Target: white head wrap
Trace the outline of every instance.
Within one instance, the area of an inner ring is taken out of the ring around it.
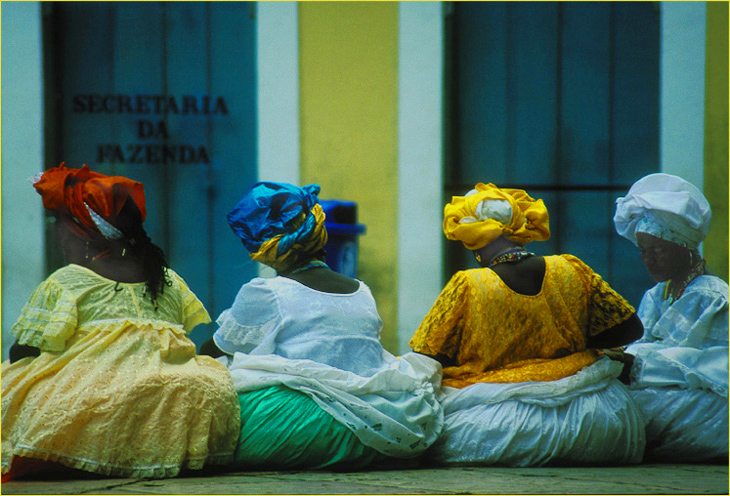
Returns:
[[[691,249],[696,249],[708,233],[711,220],[711,208],[703,194],[693,185],[677,176],[659,173],[646,176],[635,183],[630,189],[627,195],[616,200],[616,210],[614,221],[617,233],[636,244],[636,232],[643,232]]]
[[[473,223],[492,219],[496,220],[506,225],[511,222],[513,215],[513,211],[509,201],[501,199],[490,199],[488,198],[478,203],[475,210],[475,216],[466,216],[458,221],[462,224]],[[463,196],[467,197],[478,193],[477,189],[472,189]]]

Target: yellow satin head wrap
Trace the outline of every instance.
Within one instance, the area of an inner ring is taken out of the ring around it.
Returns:
[[[290,236],[286,233],[278,235],[263,242],[257,252],[250,254],[251,259],[265,264],[280,272],[291,268],[298,262],[307,257],[315,254],[326,245],[328,237],[324,224],[325,216],[321,205],[317,203],[311,210],[314,217],[314,225],[312,229],[307,231],[305,235],[295,240],[292,245],[282,253],[278,253],[280,240],[285,237]],[[297,231],[308,217],[303,211],[291,225],[292,232]]]
[[[501,189],[491,183],[487,184],[479,183],[466,196],[453,196],[451,202],[445,206],[443,228],[445,234],[448,239],[461,241],[467,249],[476,250],[485,246],[500,236],[504,236],[523,245],[531,241],[542,241],[550,238],[548,211],[541,199],[534,200],[523,189]]]

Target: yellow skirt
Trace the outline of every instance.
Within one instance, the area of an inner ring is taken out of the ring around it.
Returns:
[[[240,415],[237,396],[226,367],[209,357],[195,355],[195,347],[181,327],[159,321],[123,319],[96,324],[88,324],[79,328],[64,352],[42,352],[40,356],[2,364],[2,473],[9,473],[15,456],[58,462],[69,467],[107,475],[127,477],[169,477],[177,475],[181,469],[199,469],[208,464],[227,464],[232,460],[239,432]]]
[[[483,382],[488,383],[513,383],[531,381],[537,381],[541,382],[558,380],[573,375],[585,367],[595,363],[597,356],[592,350],[584,350],[584,351],[571,354],[561,358],[553,359],[528,359],[512,363],[499,369],[491,370],[478,374],[466,376],[449,377],[450,368],[456,371],[456,367],[447,367],[443,369],[444,377],[441,385],[459,388],[467,387],[472,384]]]

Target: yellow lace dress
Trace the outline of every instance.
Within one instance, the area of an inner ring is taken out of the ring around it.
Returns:
[[[444,289],[409,343],[414,351],[433,356],[440,354],[455,360],[457,365],[443,369],[443,385],[460,388],[479,382],[510,383],[529,381],[550,381],[568,377],[596,361],[595,353],[586,349],[586,335],[595,335],[627,319],[635,310],[589,267],[571,254],[545,257],[546,269],[541,291],[533,296],[518,294],[508,287],[495,272],[489,269],[474,269],[456,273]]]
[[[197,324],[210,322],[207,310],[174,271],[167,271],[171,282],[158,297],[157,311],[146,292],[146,284],[116,283],[78,265],[69,265],[55,272],[35,290],[11,332],[19,342],[39,348],[41,356],[2,363],[2,473],[9,473],[15,456],[58,462],[70,467],[108,475],[131,477],[168,477],[177,475],[182,468],[199,469],[208,463],[224,464],[231,461],[239,431],[239,406],[229,373],[223,365],[208,356],[196,356],[195,344],[185,335]]]

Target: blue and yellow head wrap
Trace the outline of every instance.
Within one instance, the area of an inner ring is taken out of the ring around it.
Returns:
[[[317,254],[326,244],[327,234],[324,224],[325,215],[318,201],[319,185],[315,184],[299,187],[290,184],[273,182],[260,182],[255,184],[228,214],[227,219],[234,233],[242,240],[252,259],[270,266],[280,272],[292,268],[299,262]]]

